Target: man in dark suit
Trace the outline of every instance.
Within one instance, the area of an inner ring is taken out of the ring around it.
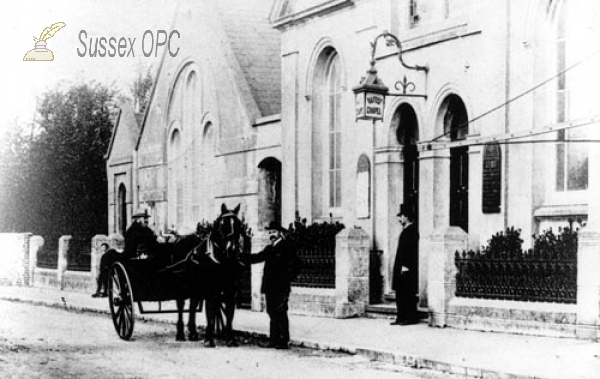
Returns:
[[[118,261],[120,253],[113,249],[109,249],[108,243],[104,242],[101,245],[101,254],[102,252],[99,268],[99,274],[97,278],[97,283],[96,292],[91,297],[106,297],[108,288],[108,277],[109,271],[111,267],[114,262]]]
[[[403,228],[399,238],[394,267],[392,281],[392,288],[396,293],[397,316],[392,325],[405,325],[414,324],[419,322],[417,307],[418,277],[418,244],[419,236],[417,227],[414,223],[414,215],[411,207],[401,203],[400,211],[397,215],[399,221]]]
[[[122,258],[127,259],[150,256],[156,253],[158,249],[157,237],[153,231],[148,225],[150,215],[148,214],[147,210],[140,210],[132,216],[133,221],[131,225],[124,234],[125,245]]]
[[[289,349],[289,337],[288,302],[291,289],[291,283],[299,274],[301,267],[301,262],[296,252],[293,242],[285,238],[283,232],[285,231],[279,222],[273,221],[265,228],[268,232],[271,243],[264,250],[256,254],[251,254],[248,259],[252,263],[265,262],[261,291],[265,294],[267,311],[270,318],[270,342],[268,347],[274,347],[278,349]]]

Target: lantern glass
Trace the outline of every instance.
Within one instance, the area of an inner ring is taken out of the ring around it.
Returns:
[[[365,100],[366,96],[366,92],[364,91],[357,91],[355,94],[355,115],[357,120],[365,120],[366,106]]]

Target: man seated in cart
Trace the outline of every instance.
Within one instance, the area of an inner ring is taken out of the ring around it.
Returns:
[[[101,257],[99,274],[96,292],[91,297],[103,297],[107,296],[106,291],[108,287],[108,273],[113,263],[130,259],[145,258],[152,257],[158,253],[160,249],[155,233],[148,227],[149,215],[147,210],[142,211],[140,210],[132,216],[133,221],[131,225],[124,234],[125,246],[123,252],[120,253],[113,249],[108,250],[108,244],[104,243],[102,248],[104,253]]]
[[[150,214],[145,210],[140,210],[132,216],[133,221],[130,227],[126,230],[124,238],[125,240],[125,245],[122,259],[143,258],[152,257],[159,249],[156,233],[148,226]]]

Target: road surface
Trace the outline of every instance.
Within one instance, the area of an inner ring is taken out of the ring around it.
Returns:
[[[110,316],[90,313],[83,313],[23,303],[0,300],[0,378],[66,378],[89,379],[104,378],[119,379],[190,378],[199,379],[208,378],[223,379],[227,378],[262,379],[276,378],[295,379],[361,379],[368,378],[387,379],[458,378],[456,376],[421,370],[415,370],[368,361],[364,357],[299,348],[284,350],[267,349],[256,346],[255,341],[240,340],[240,347],[227,349],[222,342],[216,349],[204,348],[201,342],[175,342],[175,325],[136,321],[134,337],[131,341],[122,341],[115,332]]]

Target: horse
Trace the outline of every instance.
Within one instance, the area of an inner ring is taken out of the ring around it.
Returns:
[[[229,211],[224,203],[221,208],[221,213],[213,223],[207,227],[199,224],[196,233],[182,237],[173,245],[173,259],[176,263],[166,269],[182,274],[184,286],[189,290],[182,291],[180,296],[176,299],[178,314],[176,339],[181,341],[185,339],[183,316],[185,300],[189,298],[188,336],[189,340],[195,341],[199,340],[195,319],[197,310],[205,302],[206,327],[204,343],[205,347],[216,347],[214,339],[216,323],[222,304],[224,304],[225,322],[223,334],[227,342],[227,346],[237,346],[233,333],[232,325],[234,316],[236,301],[240,286],[240,281],[243,265],[241,259],[243,253],[249,254],[251,236],[238,216],[240,205]]]

